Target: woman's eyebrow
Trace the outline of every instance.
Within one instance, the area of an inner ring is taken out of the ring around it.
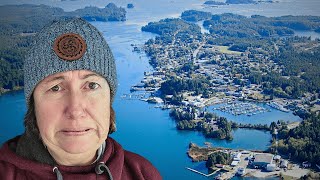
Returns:
[[[46,79],[44,83],[47,84],[57,80],[63,80],[66,78],[63,76],[58,76],[50,78],[47,80]]]
[[[80,78],[82,79],[86,79],[90,77],[101,77],[99,75],[92,73],[93,74],[88,74],[83,76],[83,77]]]
[[[66,79],[65,76],[61,75],[62,76],[57,76],[50,78],[49,79],[44,81],[45,84],[48,84],[54,81],[59,80],[64,80]],[[83,80],[91,77],[101,77],[98,75],[93,73],[91,74],[87,74],[79,78]]]

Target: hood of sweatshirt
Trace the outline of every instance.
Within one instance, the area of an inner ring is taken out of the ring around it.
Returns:
[[[108,177],[108,173],[98,174],[96,169],[98,165],[102,163],[108,167],[108,171],[112,174],[113,179],[142,179],[149,177],[152,179],[161,179],[159,172],[147,160],[136,154],[124,150],[116,141],[109,137],[107,139],[105,152],[98,162],[91,165],[74,167],[70,166],[54,166],[27,159],[16,154],[12,149],[15,149],[19,140],[20,136],[18,136],[4,144],[0,150],[0,178],[3,173],[7,174],[6,178],[12,174],[12,179],[25,176],[33,178],[37,178],[42,177],[48,179],[59,179],[58,174],[54,171],[54,167],[58,169],[61,176],[65,179],[101,179],[105,179]],[[1,168],[5,172],[1,172]]]

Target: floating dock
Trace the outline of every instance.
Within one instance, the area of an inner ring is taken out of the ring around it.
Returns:
[[[197,173],[206,177],[210,177],[211,176],[217,172],[221,170],[219,169],[209,174],[206,174],[191,168],[187,167],[185,168],[193,172]]]

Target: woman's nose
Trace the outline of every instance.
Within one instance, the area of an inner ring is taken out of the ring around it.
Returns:
[[[81,93],[77,92],[71,92],[67,98],[66,101],[67,101],[66,106],[66,115],[68,119],[76,120],[79,119],[83,118],[86,116],[85,103],[85,98]]]

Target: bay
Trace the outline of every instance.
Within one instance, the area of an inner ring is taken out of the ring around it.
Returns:
[[[152,69],[148,63],[148,58],[143,54],[138,54],[132,51],[131,44],[138,44],[144,42],[155,35],[149,33],[141,32],[138,25],[124,22],[115,22],[109,23],[95,22],[92,24],[102,31],[104,35],[115,55],[117,63],[119,83],[119,89],[114,106],[117,113],[117,123],[118,131],[111,136],[120,142],[125,148],[138,153],[146,157],[158,168],[165,179],[172,179],[183,178],[187,179],[204,178],[185,169],[185,167],[196,167],[187,156],[186,154],[190,141],[202,146],[207,142],[211,142],[214,146],[244,149],[248,149],[265,150],[268,146],[271,138],[269,133],[261,131],[241,129],[234,132],[235,139],[231,142],[220,140],[206,139],[200,132],[184,131],[177,131],[173,120],[168,116],[169,112],[154,108],[155,105],[146,103],[138,100],[127,100],[119,98],[123,94],[128,93],[131,86],[139,82],[143,77],[143,72],[148,71]],[[258,138],[253,141],[247,139],[253,136]]]

